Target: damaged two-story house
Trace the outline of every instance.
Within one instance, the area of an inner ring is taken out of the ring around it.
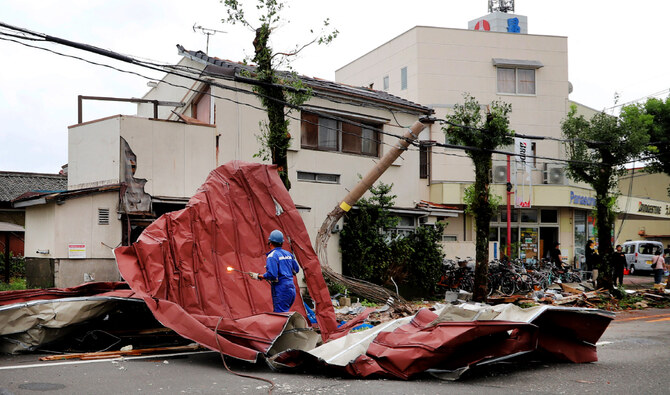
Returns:
[[[212,169],[231,160],[260,161],[259,123],[267,117],[248,75],[252,75],[255,67],[208,56],[201,51],[189,51],[178,45],[181,61],[170,69],[162,80],[149,83],[152,88],[142,99],[136,116],[117,115],[73,125],[68,128],[68,182],[66,191],[35,196],[15,203],[26,209],[26,254],[30,285],[66,287],[89,281],[120,280],[112,249],[133,242],[145,227],[163,213],[183,208]],[[382,91],[356,87],[308,77],[299,77],[314,92],[308,102],[288,116],[291,138],[288,156],[288,173],[292,186],[290,193],[313,240],[326,215],[375,163],[417,119],[432,115],[432,109]],[[427,171],[426,152],[411,146],[379,180],[394,185],[393,194],[397,195],[395,212],[401,219],[398,231],[408,230],[420,224],[460,215],[462,211],[426,204],[430,192],[422,175]],[[328,247],[329,262],[335,270],[342,271],[336,233]]]

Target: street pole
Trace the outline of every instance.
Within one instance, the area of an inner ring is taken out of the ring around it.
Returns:
[[[10,282],[10,232],[5,232],[5,251],[4,255],[5,265],[5,281],[8,285]]]
[[[511,193],[512,195],[511,186],[511,177],[510,173],[511,169],[511,162],[510,155],[507,155],[507,184],[506,188],[507,192],[507,205],[506,209],[507,213],[507,243],[506,247],[507,253],[506,252],[507,258],[511,260]]]

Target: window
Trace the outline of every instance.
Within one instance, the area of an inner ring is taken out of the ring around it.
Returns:
[[[300,181],[314,182],[325,183],[339,184],[340,179],[340,175],[336,174],[316,173],[312,172],[308,172],[298,171],[297,174],[297,179]]]
[[[536,142],[532,142],[531,145],[532,156],[531,160],[533,168],[537,168],[537,147]]]
[[[556,210],[548,209],[544,209],[542,210],[541,211],[541,215],[540,222],[543,223],[558,223],[558,211]]]
[[[108,208],[98,208],[98,225],[109,225],[110,214]]]
[[[419,150],[419,161],[420,161],[419,165],[420,179],[428,179],[430,172],[430,145],[420,145]]]
[[[497,67],[497,93],[527,95],[536,95],[535,70],[533,69],[511,68],[503,67]]]
[[[320,117],[318,123],[318,148],[326,150],[338,150],[338,121],[333,119],[323,118]]]
[[[213,123],[211,115],[211,108],[212,104],[211,97],[211,87],[206,85],[200,92],[193,102],[192,111],[192,117],[209,124]]]
[[[388,75],[383,77],[383,90],[386,91],[389,89],[389,77]]]
[[[511,213],[511,220],[510,222],[514,223],[518,222],[518,210],[512,208]],[[500,222],[507,222],[507,213],[506,209],[502,210],[501,211],[501,216]]]
[[[379,134],[376,129],[383,127],[379,124],[366,124],[352,120],[351,123],[344,121],[323,117],[311,113],[303,112],[301,116],[301,144],[302,148],[314,149],[328,151],[335,151],[377,157],[379,153]]]
[[[520,210],[521,212],[521,222],[526,223],[536,223],[537,221],[537,210],[529,210],[523,209],[525,210]]]
[[[445,242],[453,242],[458,241],[458,239],[456,235],[442,235],[442,241]]]
[[[407,77],[408,79],[407,72],[407,67],[403,67],[402,69],[401,67],[401,90],[406,90],[408,86],[408,82]]]
[[[398,223],[395,228],[389,230],[387,233],[391,235],[396,236],[404,237],[409,235],[413,233],[416,227],[415,217],[410,215],[397,215]]]

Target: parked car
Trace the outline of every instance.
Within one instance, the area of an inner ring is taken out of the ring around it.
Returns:
[[[661,242],[653,241],[628,241],[622,244],[622,249],[625,254],[627,267],[630,273],[633,274],[637,271],[652,271],[652,259],[658,250],[663,251],[663,245]]]

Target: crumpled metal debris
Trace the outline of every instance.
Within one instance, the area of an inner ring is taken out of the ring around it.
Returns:
[[[264,272],[267,248],[267,235],[274,229],[282,230],[287,240],[284,248],[293,252],[302,269],[310,296],[316,305],[316,318],[324,341],[347,333],[345,327],[338,329],[333,309],[318,259],[312,248],[308,233],[296,208],[273,166],[234,161],[214,169],[183,210],[167,213],[146,228],[136,243],[128,247],[119,247],[114,251],[121,274],[131,287],[146,303],[158,320],[182,336],[230,356],[254,362],[260,354],[267,354],[281,335],[291,328],[307,330],[306,314],[302,298],[298,294],[289,314],[273,313],[270,285],[254,280],[242,272]],[[313,342],[312,336],[305,335],[308,339],[292,347],[304,348]],[[227,271],[229,266],[240,271]]]
[[[270,358],[274,367],[288,369],[309,366],[321,366],[357,377],[387,377],[407,379],[427,370],[441,378],[456,379],[469,368],[533,352],[547,353],[557,358],[577,363],[597,361],[595,344],[613,318],[614,314],[596,309],[570,308],[544,305],[526,309],[510,304],[491,306],[472,304],[463,304],[459,306],[439,306],[433,311],[424,308],[412,317],[407,317],[383,323],[369,330],[351,334],[308,351],[289,350]]]

